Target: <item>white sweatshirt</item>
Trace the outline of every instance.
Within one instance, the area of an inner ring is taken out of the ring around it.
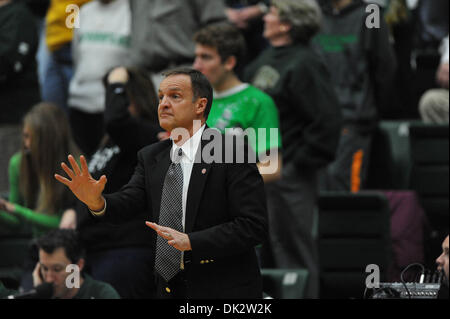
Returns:
[[[68,106],[89,113],[99,113],[104,111],[105,95],[102,79],[111,68],[125,64],[130,48],[131,13],[128,0],[115,0],[108,4],[104,4],[97,0],[86,4],[80,9],[80,29],[74,29],[74,36],[72,44],[74,68],[74,74],[69,87],[69,95]]]

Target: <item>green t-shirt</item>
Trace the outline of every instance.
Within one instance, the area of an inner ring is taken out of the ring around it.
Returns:
[[[277,149],[281,148],[281,135],[279,131],[279,118],[278,111],[271,97],[257,88],[247,84],[242,84],[223,93],[215,95],[209,116],[208,115],[207,126],[219,129],[222,133],[226,133],[226,129],[231,128],[240,128],[244,131],[250,128],[254,129],[255,135],[248,134],[248,142],[257,155],[259,155],[271,149]],[[265,135],[260,129],[265,129]]]
[[[73,299],[120,299],[120,297],[116,290],[109,284],[107,283],[95,280],[88,275],[84,275],[84,281],[80,288],[80,289]]]

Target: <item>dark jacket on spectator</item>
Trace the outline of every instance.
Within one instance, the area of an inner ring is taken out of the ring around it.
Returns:
[[[245,69],[245,80],[269,94],[274,100],[279,111],[283,148],[283,164],[293,163],[299,170],[306,170],[322,168],[334,159],[341,128],[341,116],[337,101],[330,79],[329,72],[321,59],[308,45],[299,44],[280,47],[272,47],[266,50],[252,63]]]
[[[19,124],[27,111],[35,104],[40,101],[39,89],[36,69],[37,69],[35,56],[38,43],[38,37],[34,17],[24,5],[13,1],[0,7],[0,124]]]
[[[394,80],[396,68],[396,58],[389,39],[389,31],[380,9],[379,28],[369,28],[366,22],[373,20],[366,11],[366,4],[359,0],[355,1],[337,13],[329,6],[323,7],[324,17],[323,27],[320,33],[313,41],[324,56],[324,60],[331,74],[331,78],[338,98],[345,126],[351,125],[360,131],[372,131],[377,121],[380,109],[390,104],[389,100]]]

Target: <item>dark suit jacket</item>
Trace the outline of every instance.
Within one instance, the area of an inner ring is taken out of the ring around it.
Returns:
[[[206,163],[197,161],[193,166],[187,198],[185,232],[189,235],[192,251],[186,255],[190,256],[189,266],[186,270],[188,289],[187,293],[189,298],[262,298],[262,282],[254,247],[264,241],[267,235],[267,217],[266,200],[263,181],[255,164]],[[112,223],[119,223],[130,218],[134,214],[149,209],[148,221],[158,222],[163,184],[170,162],[170,151],[173,143],[169,140],[154,144],[143,149],[138,154],[138,164],[131,180],[117,193],[104,196],[107,203],[106,213],[103,218]],[[208,141],[202,140],[199,150],[203,150]],[[219,138],[224,140],[223,134]]]

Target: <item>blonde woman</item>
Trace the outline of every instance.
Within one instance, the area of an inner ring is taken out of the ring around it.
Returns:
[[[38,237],[50,229],[59,227],[68,228],[74,228],[74,225],[69,225],[64,222],[66,216],[75,213],[72,208],[75,202],[74,196],[53,179],[53,171],[63,171],[58,164],[66,158],[67,153],[78,151],[72,139],[69,124],[64,111],[60,108],[54,105],[46,103],[37,104],[25,115],[23,123],[23,142],[21,151],[13,156],[10,161],[9,170],[10,187],[9,192],[9,202],[0,198],[0,221],[11,225],[20,225],[24,222],[30,225],[33,237]]]

